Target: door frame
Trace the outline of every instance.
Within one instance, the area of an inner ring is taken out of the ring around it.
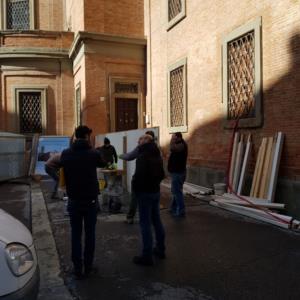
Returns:
[[[115,133],[116,129],[116,98],[130,99],[134,98],[137,99],[137,112],[138,124],[138,128],[144,128],[144,117],[145,113],[143,99],[143,83],[142,79],[137,77],[123,76],[109,76],[109,102],[110,124],[110,131]],[[128,83],[134,83],[138,85],[138,93],[115,93],[115,85],[117,82]]]

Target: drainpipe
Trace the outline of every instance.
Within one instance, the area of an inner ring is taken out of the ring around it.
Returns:
[[[149,65],[148,63],[149,69],[149,77],[150,95],[150,125],[151,127],[153,126],[152,115],[153,117],[152,100],[152,49],[151,45],[152,43],[152,39],[151,20],[151,0],[148,0],[149,6],[149,44],[148,48],[149,50]]]

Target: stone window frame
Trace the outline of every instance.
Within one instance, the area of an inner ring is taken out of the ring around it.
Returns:
[[[186,57],[181,59],[175,63],[168,66],[167,81],[167,90],[168,96],[167,94],[167,99],[168,129],[169,133],[182,132],[186,132],[188,131],[188,127],[187,120],[188,122],[187,113],[187,59]],[[183,67],[183,90],[184,88],[183,95],[183,114],[184,124],[181,126],[172,127],[171,124],[171,117],[170,96],[170,74],[171,72],[179,67]]]
[[[239,120],[239,128],[248,128],[261,127],[263,122],[262,103],[262,38],[262,19],[263,18],[259,17],[237,28],[223,38],[222,53],[222,65],[223,73],[222,71],[223,99],[224,127],[227,128],[233,128],[233,120],[228,120],[228,66],[227,47],[228,43],[249,32],[254,30],[255,48],[255,57],[254,61],[255,75],[255,86],[254,90],[255,94],[255,117],[251,118],[245,118]]]
[[[186,0],[181,0],[182,2],[182,11],[175,17],[173,19],[169,21],[169,0],[167,0],[166,3],[166,8],[167,14],[166,12],[167,27],[167,31],[168,31],[172,28],[183,19],[186,17]]]
[[[17,86],[12,86],[12,90],[13,102],[14,107],[13,107],[15,114],[15,122],[14,126],[17,133],[20,133],[20,119],[19,94],[22,92],[40,92],[41,94],[41,98],[42,120],[42,134],[46,134],[48,121],[47,99],[47,94],[48,86],[42,85],[19,85]]]
[[[1,4],[0,11],[0,29],[3,30],[9,30],[13,31],[15,29],[7,29],[7,17],[6,19],[7,13],[7,0],[0,0],[0,6]],[[35,28],[35,0],[29,0],[29,12],[30,22],[30,26],[29,30],[34,30]]]
[[[75,117],[75,122],[76,126],[77,126],[81,125],[82,121],[82,112],[81,93],[81,82],[78,82],[75,87]],[[78,104],[77,91],[79,94],[79,102]],[[80,108],[79,110],[78,112],[78,108]]]

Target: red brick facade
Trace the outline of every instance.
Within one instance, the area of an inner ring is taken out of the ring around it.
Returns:
[[[231,130],[224,129],[224,120],[222,87],[222,45],[223,39],[234,30],[255,19],[261,18],[261,49],[262,59],[261,64],[262,86],[263,125],[257,128],[247,129],[241,129],[241,133],[252,133],[256,153],[262,137],[274,135],[277,131],[282,131],[286,137],[283,149],[280,176],[295,180],[300,180],[300,137],[299,133],[300,111],[300,32],[298,26],[300,19],[299,1],[276,1],[276,6],[273,1],[257,1],[253,0],[241,1],[207,1],[185,0],[186,16],[174,26],[168,29],[167,10],[167,1],[156,0],[152,1],[147,0],[145,4],[145,28],[148,39],[148,78],[147,113],[152,121],[150,126],[160,126],[161,132],[161,141],[163,145],[168,145],[170,135],[167,120],[168,115],[167,108],[168,93],[167,88],[167,79],[168,67],[182,58],[187,58],[187,105],[188,131],[183,135],[190,145],[189,158],[189,166],[219,170],[225,170],[227,165],[229,145],[231,138]]]
[[[75,90],[80,84],[81,118],[83,123],[93,128],[95,134],[109,131],[114,124],[115,113],[111,108],[111,103],[113,96],[113,91],[109,89],[110,79],[116,77],[126,80],[133,78],[142,83],[139,95],[139,110],[140,126],[144,125],[145,97],[145,59],[144,55],[146,42],[144,38],[143,13],[143,1],[139,0],[109,0],[105,1],[67,0],[46,0],[40,1],[30,0],[34,7],[30,12],[34,26],[28,30],[0,30],[0,62],[1,68],[0,97],[0,130],[15,132],[19,132],[18,90],[36,90],[45,93],[46,97],[43,109],[46,117],[42,134],[59,135],[70,135],[78,123],[75,99]],[[1,18],[5,21],[5,12],[1,12]]]

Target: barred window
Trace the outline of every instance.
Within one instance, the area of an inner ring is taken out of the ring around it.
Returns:
[[[186,12],[185,11],[185,0],[168,0],[168,22],[167,31],[185,17]]]
[[[168,18],[170,22],[173,18],[175,18],[180,12],[181,14],[182,8],[182,1],[180,0],[168,0]]]
[[[81,114],[81,84],[79,83],[75,91],[75,97],[76,117],[76,124],[77,126],[81,125],[82,121]]]
[[[186,58],[176,64],[171,66],[168,73],[168,104],[169,126],[170,132],[183,131],[187,131],[186,104]]]
[[[260,126],[262,120],[261,109],[261,99],[260,95],[261,91],[260,58],[260,28],[261,20],[259,19],[237,29],[224,39],[223,48],[223,97],[225,117],[227,121],[239,119],[239,123],[240,127],[255,127]],[[229,122],[227,122],[225,127],[229,126]]]
[[[42,109],[41,96],[41,92],[20,92],[19,97],[19,103],[20,125],[20,133],[28,134],[35,133],[42,133],[43,130],[42,125]]]
[[[227,55],[228,65],[228,119],[247,118],[255,117],[255,96],[254,92],[255,88],[255,71],[254,60],[255,44],[254,31],[252,31],[228,43],[228,51]]]
[[[30,29],[30,17],[29,0],[6,0],[6,19],[7,23],[6,25],[7,29],[21,30],[25,30]]]
[[[116,82],[115,85],[115,93],[132,93],[137,94],[138,92],[138,83],[126,82]]]

